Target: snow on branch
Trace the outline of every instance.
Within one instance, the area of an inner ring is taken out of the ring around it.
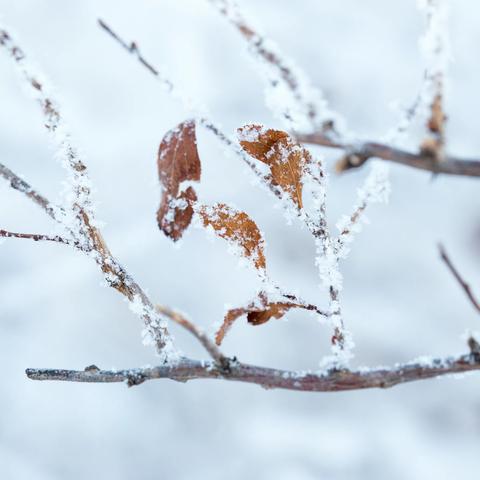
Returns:
[[[232,151],[241,158],[244,163],[248,165],[252,172],[259,178],[263,180],[263,174],[230,136],[224,133],[220,127],[209,117],[205,107],[201,107],[176,86],[172,80],[161,70],[157,68],[141,54],[138,44],[134,42],[128,43],[110,27],[107,23],[98,18],[98,25],[119,45],[127,52],[135,58],[150,74],[154,76],[165,89],[168,92],[181,103],[188,113],[201,125],[208,131],[209,131],[226,147],[228,151]],[[278,196],[278,191],[272,190],[273,193]]]
[[[167,133],[160,144],[157,165],[162,191],[156,218],[160,231],[172,240],[177,242],[193,221],[228,243],[230,249],[256,271],[262,287],[247,305],[228,310],[215,339],[211,338],[186,316],[167,306],[155,304],[111,253],[93,216],[86,167],[73,146],[59,111],[46,84],[25,60],[25,55],[6,30],[0,28],[0,44],[14,61],[42,108],[47,127],[53,135],[71,178],[72,194],[63,205],[56,207],[11,170],[0,164],[0,175],[15,189],[23,193],[66,229],[66,236],[0,231],[0,237],[48,241],[67,244],[93,258],[103,273],[106,283],[125,297],[131,310],[144,320],[144,341],[155,346],[162,359],[161,366],[117,371],[100,369],[93,364],[83,371],[38,369],[28,369],[26,373],[31,379],[88,382],[127,382],[131,387],[150,379],[167,378],[179,381],[206,378],[254,383],[266,388],[282,388],[301,391],[332,391],[368,388],[385,388],[402,383],[445,375],[480,370],[480,344],[472,335],[468,339],[469,353],[461,356],[432,359],[426,357],[389,368],[350,368],[354,344],[351,333],[345,327],[340,296],[343,284],[340,262],[348,253],[348,247],[359,229],[368,204],[388,200],[389,186],[386,165],[376,162],[361,189],[352,213],[340,220],[338,238],[331,234],[327,216],[327,183],[323,163],[298,142],[309,142],[345,151],[345,155],[337,165],[339,171],[359,167],[372,156],[440,173],[480,176],[480,162],[457,159],[443,155],[443,82],[446,45],[443,26],[443,2],[431,0],[424,2],[428,16],[427,43],[434,46],[426,69],[435,87],[432,97],[429,130],[440,143],[434,154],[423,147],[419,154],[411,154],[388,145],[371,142],[350,144],[338,135],[338,118],[329,110],[321,93],[313,89],[301,73],[269,40],[258,34],[231,0],[210,0],[247,40],[251,50],[263,66],[269,84],[274,86],[274,103],[291,130],[304,130],[312,133],[297,135],[252,124],[239,128],[239,144],[220,129],[197,103],[192,101],[163,73],[146,60],[135,43],[127,43],[104,22],[99,20],[100,27],[179,100],[193,116]],[[202,125],[236,153],[281,201],[286,213],[300,219],[309,229],[316,247],[316,261],[322,286],[328,293],[328,306],[326,310],[280,288],[270,279],[267,269],[264,234],[249,214],[221,202],[211,205],[200,203],[194,185],[201,181],[201,163],[197,149],[195,127]],[[306,310],[329,322],[333,328],[331,355],[324,356],[317,371],[297,372],[249,365],[224,355],[219,346],[229,328],[237,319],[245,317],[250,325],[257,326],[282,317],[293,309]],[[203,362],[180,355],[174,346],[167,328],[167,320],[177,323],[191,333],[207,351],[213,361]],[[470,290],[443,250],[441,256],[476,308],[480,309]],[[303,194],[309,189],[313,206],[308,206]],[[76,222],[72,224],[68,215],[73,212]]]
[[[42,74],[38,72],[29,61],[25,53],[6,30],[0,26],[0,45],[8,54],[34,98],[40,106],[45,119],[45,126],[51,134],[58,156],[68,173],[68,190],[65,194],[69,209],[64,214],[71,210],[77,217],[82,210],[91,214],[91,201],[90,196],[91,186],[87,173],[87,169],[80,156],[78,151],[71,142],[71,136],[52,93],[52,89]]]
[[[362,228],[362,224],[365,220],[364,214],[366,209],[369,204],[378,203],[387,203],[391,188],[388,176],[388,166],[377,162],[372,165],[371,170],[366,179],[363,186],[358,189],[357,200],[352,213],[349,216],[345,215],[337,222],[336,226],[340,233],[337,238],[335,244],[335,249],[339,258],[345,258],[349,251],[349,246],[353,241],[356,233],[360,232]]]
[[[322,131],[333,136],[338,130],[343,130],[344,119],[331,110],[322,92],[313,86],[305,74],[295,65],[293,61],[284,55],[276,44],[258,31],[242,12],[234,0],[209,0],[212,5],[234,26],[246,41],[250,52],[261,72],[266,84],[265,92],[267,105],[276,117],[284,121],[287,127],[293,131],[310,132]]]
[[[176,357],[176,352],[166,326],[168,317],[156,311],[153,304],[144,292],[112,254],[107,246],[99,229],[95,223],[90,195],[90,182],[87,176],[87,168],[78,155],[78,150],[71,144],[71,139],[58,107],[52,98],[50,89],[43,79],[27,61],[25,53],[13,40],[9,32],[0,26],[0,45],[12,60],[42,109],[46,122],[46,127],[51,133],[69,176],[70,193],[61,207],[56,207],[45,197],[32,188],[28,183],[4,165],[0,164],[0,176],[9,181],[12,188],[23,193],[43,209],[46,213],[64,227],[67,236],[17,233],[1,230],[0,237],[31,239],[35,241],[52,241],[70,245],[93,258],[102,271],[107,285],[115,289],[128,299],[131,310],[142,318],[145,326],[144,335],[145,341],[154,345],[165,361]]]
[[[123,370],[101,370],[93,364],[82,371],[53,369],[26,369],[26,375],[33,380],[48,380],[95,383],[125,383],[130,387],[154,379],[169,379],[181,382],[198,379],[212,379],[234,381],[255,384],[268,389],[283,389],[310,392],[330,392],[377,388],[388,388],[405,383],[443,376],[467,373],[480,370],[480,344],[471,336],[469,340],[470,353],[454,357],[438,358],[425,358],[387,368],[363,368],[352,370],[334,369],[317,372],[300,372],[261,367],[242,363],[232,360],[228,369],[223,369],[212,363],[183,359],[174,365]]]

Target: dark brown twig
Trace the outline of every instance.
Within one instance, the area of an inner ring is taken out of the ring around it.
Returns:
[[[470,302],[480,314],[480,302],[476,298],[473,293],[470,286],[463,278],[457,269],[453,264],[446,251],[442,244],[439,244],[438,247],[440,254],[442,260],[450,271],[467,296]]]
[[[321,133],[306,134],[296,133],[295,135],[298,140],[302,142],[343,150],[347,153],[345,155],[336,166],[339,172],[360,167],[367,161],[372,158],[376,158],[431,172],[438,174],[442,174],[477,177],[480,177],[480,160],[475,160],[463,159],[451,156],[447,156],[439,163],[435,157],[424,153],[412,153],[384,144],[372,142],[366,142],[353,145],[333,140]]]

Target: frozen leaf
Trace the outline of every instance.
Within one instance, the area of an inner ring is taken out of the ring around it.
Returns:
[[[256,326],[267,322],[273,318],[278,319],[284,316],[287,311],[293,308],[301,308],[311,310],[316,309],[311,305],[307,305],[293,302],[269,302],[265,292],[261,292],[258,299],[245,307],[231,309],[226,312],[223,323],[215,335],[215,341],[219,346],[231,327],[236,320],[244,315],[247,315],[247,320],[249,324]]]
[[[182,182],[193,181],[200,181],[201,165],[197,149],[195,126],[193,119],[182,123],[165,135],[160,145],[157,162],[160,181],[164,189],[160,206],[157,212],[157,221],[160,229],[174,241],[180,239],[183,233],[190,223],[193,215],[193,203],[198,199],[195,190],[190,186],[185,190],[181,190]]]
[[[254,221],[244,212],[238,211],[227,205],[219,203],[213,206],[200,206],[197,211],[202,220],[205,227],[212,227],[216,235],[227,240],[235,247],[239,247],[240,251],[240,255],[251,260],[258,271],[259,270],[264,271],[266,267],[266,262],[264,254],[264,241],[262,235]]]
[[[303,187],[302,182],[302,178],[306,164],[311,161],[311,156],[308,151],[289,136],[286,132],[270,129],[266,129],[259,125],[247,125],[238,129],[240,144],[248,154],[269,166],[271,175],[270,180],[272,184],[280,188],[295,204],[299,209],[303,208],[302,191]]]

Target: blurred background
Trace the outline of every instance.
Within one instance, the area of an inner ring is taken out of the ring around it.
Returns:
[[[123,384],[99,385],[29,381],[23,371],[28,367],[83,368],[93,362],[102,368],[125,368],[157,363],[153,350],[141,344],[141,324],[117,293],[102,286],[102,278],[92,261],[62,246],[8,239],[0,244],[0,357],[3,379],[0,385],[0,475],[2,479],[245,479],[371,479],[477,478],[480,465],[480,399],[478,375],[410,383],[390,390],[319,394],[263,390],[257,386],[213,381],[153,381],[128,390]],[[253,272],[240,268],[222,240],[209,240],[202,230],[190,229],[177,247],[157,230],[155,213],[160,197],[155,157],[162,135],[189,115],[155,80],[96,26],[100,16],[129,40],[135,40],[154,65],[164,66],[179,87],[206,106],[227,132],[249,121],[281,126],[263,105],[263,83],[238,34],[205,0],[144,0],[140,2],[0,0],[0,14],[25,50],[57,88],[63,112],[88,165],[95,188],[98,219],[105,222],[104,234],[113,252],[155,300],[180,309],[210,332],[223,316],[225,304],[240,305],[249,300],[258,286]],[[480,200],[478,179],[434,177],[424,172],[391,165],[392,194],[389,205],[374,205],[368,212],[370,223],[357,238],[349,257],[341,264],[345,279],[342,297],[346,321],[356,340],[355,365],[377,366],[406,361],[421,355],[447,355],[467,350],[461,333],[479,328],[480,320],[437,255],[436,243],[442,240],[459,269],[480,293]],[[417,42],[425,26],[413,0],[318,1],[240,0],[245,11],[324,91],[331,105],[348,119],[351,128],[375,140],[398,122],[398,113],[388,106],[395,100],[410,106],[420,88],[423,70]],[[279,283],[324,306],[326,302],[314,263],[314,245],[308,233],[295,222],[289,227],[271,195],[252,184],[251,173],[208,132],[198,129],[198,143],[204,171],[199,193],[203,202],[227,201],[248,212],[265,233],[270,272]],[[0,159],[52,199],[59,199],[64,173],[56,161],[38,107],[25,92],[8,57],[0,55]],[[447,97],[449,152],[462,156],[480,155],[478,128],[480,70],[473,55],[480,41],[479,8],[470,1],[461,0],[449,6],[453,59]],[[287,318],[254,328],[239,320],[224,343],[225,352],[248,362],[287,368],[316,368],[329,349],[330,329],[307,314],[293,311]],[[23,196],[0,181],[0,228],[47,233],[54,227],[47,217]],[[324,158],[330,173],[328,205],[332,224],[351,209],[368,168],[336,177],[331,166],[341,153],[315,147],[312,152]],[[193,357],[204,358],[204,351],[182,331],[172,327],[178,346]]]

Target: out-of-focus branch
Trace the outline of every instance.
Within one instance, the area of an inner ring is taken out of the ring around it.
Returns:
[[[306,143],[344,150],[347,153],[337,162],[337,171],[342,172],[346,170],[357,168],[363,166],[370,158],[376,158],[431,172],[438,174],[444,174],[476,177],[480,177],[480,160],[471,160],[450,156],[446,156],[440,163],[433,156],[422,153],[413,153],[384,144],[373,142],[367,142],[355,144],[351,144],[334,141],[320,132],[319,133],[307,134],[296,133],[295,136],[300,141]]]
[[[301,122],[312,131],[320,129],[327,135],[336,136],[335,127],[335,121],[339,116],[328,108],[327,103],[321,91],[313,87],[303,72],[289,59],[283,54],[273,42],[258,32],[252,24],[247,20],[234,0],[208,0],[214,7],[234,26],[247,43],[251,52],[261,63],[260,70],[264,72],[267,80],[272,88],[279,88],[279,84],[283,84],[291,96],[293,104],[290,109],[288,105],[279,105],[280,102],[273,101],[273,105],[269,105],[274,111],[281,110],[281,114],[287,121],[295,124],[297,118]]]
[[[48,241],[66,244],[71,246],[73,243],[71,240],[57,235],[53,236],[42,234],[23,233],[13,232],[1,229],[0,230],[0,237],[5,238],[10,238],[29,239],[35,241]]]
[[[442,376],[480,370],[480,352],[478,343],[472,338],[469,342],[471,353],[455,357],[438,358],[407,363],[388,368],[349,370],[333,370],[317,373],[289,371],[255,366],[238,362],[232,360],[228,370],[222,369],[214,363],[183,359],[172,365],[147,368],[140,368],[125,370],[101,370],[94,366],[88,367],[84,371],[49,369],[27,369],[26,373],[29,378],[35,380],[51,380],[77,382],[100,383],[126,382],[130,386],[137,385],[151,379],[169,379],[183,382],[196,379],[212,379],[243,382],[258,385],[268,389],[273,388],[314,392],[327,392],[376,388],[388,388],[399,384]]]
[[[480,313],[480,303],[477,299],[473,293],[469,284],[464,280],[462,276],[452,262],[445,249],[443,245],[439,243],[438,247],[441,258],[467,296],[470,302],[476,310]]]

